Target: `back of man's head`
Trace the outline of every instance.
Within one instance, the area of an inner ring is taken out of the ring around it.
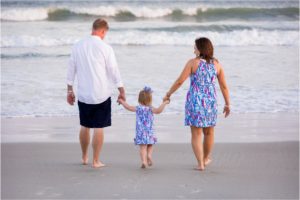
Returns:
[[[93,30],[95,31],[99,30],[104,29],[108,30],[109,28],[107,21],[103,19],[99,18],[95,20],[93,24]]]

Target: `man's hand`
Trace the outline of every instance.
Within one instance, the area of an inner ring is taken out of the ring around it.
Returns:
[[[75,100],[75,96],[73,92],[74,91],[68,91],[67,97],[67,101],[70,105],[74,105]]]
[[[122,99],[124,101],[126,101],[126,97],[124,88],[122,87],[120,87],[119,89],[118,87],[119,93],[120,91],[117,102],[120,103],[119,100]]]

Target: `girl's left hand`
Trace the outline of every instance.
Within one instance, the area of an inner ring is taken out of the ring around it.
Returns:
[[[170,99],[166,99],[166,101],[164,97],[163,103],[168,104],[170,104]]]

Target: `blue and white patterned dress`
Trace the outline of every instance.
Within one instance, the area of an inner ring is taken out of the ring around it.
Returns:
[[[201,59],[198,67],[197,71],[190,76],[190,86],[189,90],[187,94],[185,108],[185,126],[206,127],[211,127],[216,125],[217,117],[217,97],[215,83],[216,83],[217,73],[215,67],[213,63],[208,63],[204,60]]]
[[[138,105],[136,108],[136,135],[134,139],[135,144],[138,145],[144,144],[146,145],[151,144],[155,144],[157,141],[157,139],[154,134],[153,125],[154,118],[152,110],[153,109],[149,106]]]

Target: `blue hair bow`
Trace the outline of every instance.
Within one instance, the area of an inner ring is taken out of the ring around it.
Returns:
[[[152,93],[153,92],[151,88],[152,87],[145,86],[143,90],[146,92]]]

